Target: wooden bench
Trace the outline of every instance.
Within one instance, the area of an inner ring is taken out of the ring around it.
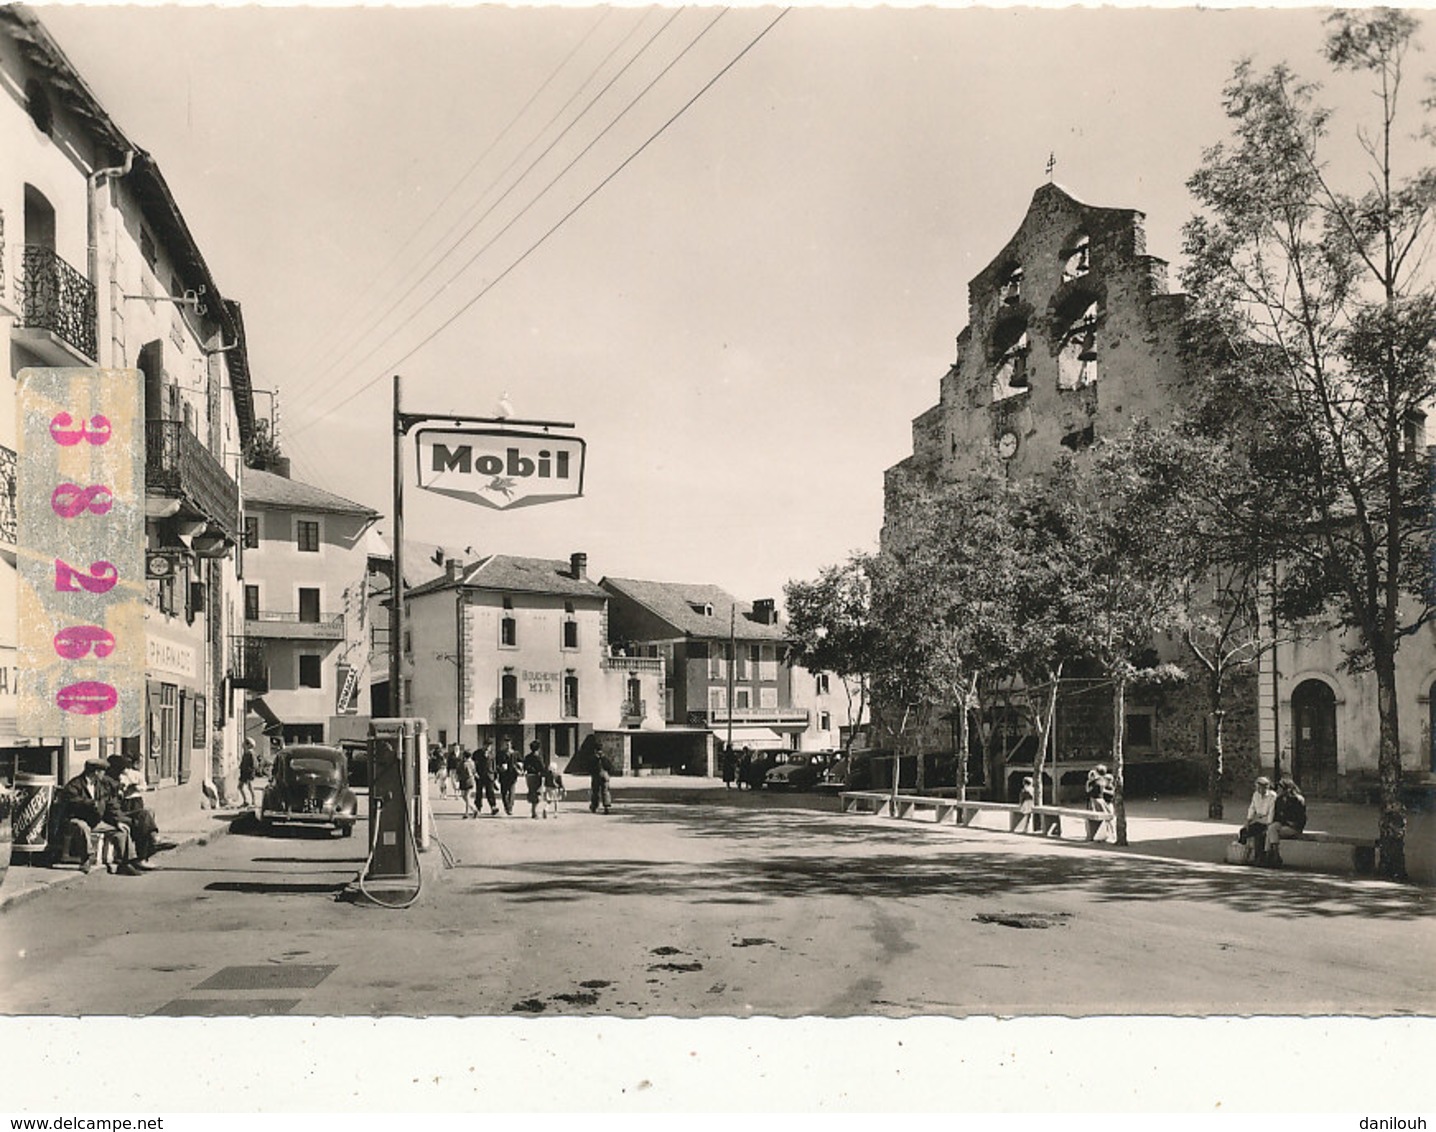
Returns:
[[[1328,833],[1320,831],[1307,830],[1296,836],[1283,835],[1278,844],[1279,851],[1290,845],[1303,843],[1343,845],[1352,847],[1351,859],[1354,871],[1360,875],[1373,875],[1376,868],[1378,841],[1370,836],[1361,837]]]

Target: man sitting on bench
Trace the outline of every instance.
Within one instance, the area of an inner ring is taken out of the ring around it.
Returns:
[[[141,875],[141,870],[136,866],[133,844],[128,829],[124,826],[113,781],[104,774],[108,764],[103,759],[88,759],[81,773],[66,783],[60,794],[64,822],[62,834],[67,840],[67,852],[80,859],[82,871],[88,873],[95,862],[96,838],[109,843],[115,850],[114,872],[129,876]]]
[[[1266,854],[1260,863],[1279,868],[1283,864],[1279,851],[1279,844],[1282,837],[1292,838],[1299,837],[1303,831],[1307,818],[1305,800],[1291,776],[1283,776],[1279,783],[1273,810],[1272,822],[1266,831]]]
[[[1250,839],[1254,846],[1254,858],[1259,864],[1264,860],[1267,832],[1273,821],[1276,798],[1271,789],[1270,779],[1260,775],[1255,781],[1255,787],[1246,817],[1246,823],[1239,832],[1238,840],[1244,844]]]

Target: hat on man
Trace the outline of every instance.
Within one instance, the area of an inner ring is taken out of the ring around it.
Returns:
[[[106,759],[96,757],[92,757],[85,760],[84,766],[85,770],[94,769],[104,770],[108,768],[109,764]]]
[[[1263,785],[1270,786],[1271,784],[1270,779],[1265,776],[1258,776],[1255,781],[1255,785]]]
[[[124,771],[128,765],[128,760],[122,755],[116,754],[109,756],[106,765],[109,770]]]

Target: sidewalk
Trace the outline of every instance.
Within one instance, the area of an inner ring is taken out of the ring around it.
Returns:
[[[0,885],[0,912],[60,885],[75,884],[92,878],[113,881],[103,868],[97,867],[88,875],[73,865],[48,867],[18,863],[22,858],[15,854]],[[154,859],[157,871],[162,870],[169,858],[191,846],[208,844],[210,840],[229,832],[231,823],[244,811],[236,807],[216,810],[203,810],[190,815],[179,828],[165,828],[160,831],[160,840],[174,843],[175,848],[160,853]],[[124,878],[117,878],[118,883],[130,883]]]

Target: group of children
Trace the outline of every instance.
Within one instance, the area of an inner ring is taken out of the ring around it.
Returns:
[[[496,750],[488,744],[475,754],[454,743],[446,752],[436,744],[431,747],[429,769],[442,799],[448,797],[451,789],[464,803],[462,818],[478,818],[480,800],[487,801],[492,816],[498,816],[500,802],[506,814],[512,815],[517,781],[521,772],[524,777],[532,819],[547,818],[551,812],[556,819],[564,793],[563,779],[555,759],[544,760],[539,741],[534,740],[520,765],[507,741]]]
[[[1115,798],[1115,779],[1104,764],[1100,764],[1088,771],[1085,787],[1087,809],[1103,816],[1101,821],[1088,820],[1088,840],[1115,840],[1115,833],[1112,826]],[[1019,802],[1019,818],[1014,830],[1020,832],[1030,832],[1035,808],[1034,780],[1031,775],[1023,778]]]

